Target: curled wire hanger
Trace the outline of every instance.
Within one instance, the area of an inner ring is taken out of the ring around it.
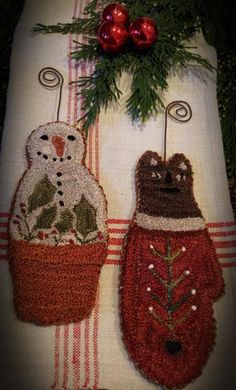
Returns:
[[[38,75],[38,79],[40,84],[45,87],[49,89],[55,89],[59,87],[60,87],[58,103],[57,112],[57,121],[59,121],[59,116],[61,104],[62,95],[62,91],[64,80],[63,76],[62,75],[59,71],[52,67],[46,67],[42,69],[41,69]]]
[[[175,100],[177,101],[170,102],[167,106],[165,110],[165,120],[164,141],[164,161],[166,161],[167,138],[167,122],[168,116],[177,121],[177,122],[184,123],[188,122],[192,117],[192,110],[189,104],[185,101],[179,100]]]

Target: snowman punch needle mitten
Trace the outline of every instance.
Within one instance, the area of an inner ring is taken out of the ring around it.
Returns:
[[[220,267],[218,263],[213,243],[210,238],[201,212],[194,198],[193,191],[193,173],[189,160],[182,154],[175,154],[167,161],[163,161],[156,152],[148,151],[142,155],[137,165],[136,177],[137,205],[133,220],[126,237],[122,263],[120,286],[120,309],[123,338],[129,354],[136,366],[148,379],[169,389],[180,389],[200,375],[203,367],[206,363],[210,352],[213,348],[215,339],[215,321],[213,315],[213,302],[224,293],[224,284]]]
[[[89,316],[95,303],[97,285],[101,267],[105,260],[107,245],[107,230],[106,223],[107,213],[104,193],[93,176],[83,163],[84,157],[84,144],[82,136],[73,126],[59,121],[40,126],[32,132],[27,141],[26,152],[28,163],[28,168],[20,181],[13,202],[10,226],[9,261],[13,285],[15,310],[19,319],[45,325],[77,322]]]

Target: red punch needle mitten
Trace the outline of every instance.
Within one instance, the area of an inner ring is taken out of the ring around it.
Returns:
[[[125,240],[120,281],[120,310],[123,338],[129,355],[143,375],[152,381],[169,389],[181,389],[200,375],[203,368],[215,343],[216,325],[213,313],[213,302],[222,295],[224,290],[224,282],[214,247],[201,212],[195,200],[193,192],[193,174],[190,162],[183,154],[175,154],[167,161],[163,161],[157,153],[148,150],[142,156],[137,164],[136,177],[137,205],[133,220]]]

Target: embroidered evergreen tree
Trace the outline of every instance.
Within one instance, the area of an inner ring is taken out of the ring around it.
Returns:
[[[148,291],[152,293],[151,294],[152,299],[156,301],[161,307],[165,309],[168,315],[168,321],[167,321],[154,311],[152,306],[149,307],[149,312],[160,324],[165,325],[171,332],[175,327],[176,325],[181,323],[188,317],[190,310],[195,310],[197,306],[192,306],[184,315],[178,319],[174,319],[173,315],[180,307],[183,304],[195,293],[195,290],[188,291],[176,302],[174,302],[173,297],[174,289],[178,287],[185,279],[189,274],[188,270],[184,271],[181,276],[176,279],[173,276],[173,269],[175,260],[181,255],[181,253],[186,251],[186,248],[184,247],[172,253],[171,247],[171,243],[169,239],[167,239],[166,244],[166,253],[163,253],[158,250],[152,245],[150,245],[150,249],[153,254],[163,260],[166,266],[167,270],[167,278],[165,279],[162,278],[155,269],[153,264],[150,264],[148,268],[153,276],[160,284],[166,288],[167,299],[167,303],[164,303],[160,297],[148,287]]]

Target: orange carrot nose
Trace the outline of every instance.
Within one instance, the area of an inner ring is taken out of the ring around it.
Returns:
[[[59,136],[53,136],[52,138],[52,142],[56,150],[56,153],[58,157],[62,157],[64,152],[64,150],[65,142],[63,138]]]

